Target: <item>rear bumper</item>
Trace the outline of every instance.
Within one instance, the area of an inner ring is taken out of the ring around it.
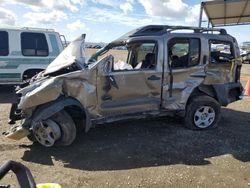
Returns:
[[[241,84],[242,83],[228,83],[226,84],[219,84],[213,85],[214,88],[216,92],[217,98],[221,105],[223,106],[227,106],[228,104],[241,99],[243,95],[243,88]]]

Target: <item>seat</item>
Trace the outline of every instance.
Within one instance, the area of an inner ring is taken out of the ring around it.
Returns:
[[[153,53],[147,53],[143,61],[142,62],[141,68],[144,69],[151,69],[155,67],[155,54]]]

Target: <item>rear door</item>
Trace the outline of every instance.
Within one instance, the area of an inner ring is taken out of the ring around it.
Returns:
[[[207,56],[202,53],[202,48],[201,44],[202,42],[200,38],[188,37],[180,37],[172,37],[167,40],[167,50],[164,52],[167,53],[165,60],[168,64],[169,68],[168,73],[165,74],[165,81],[167,84],[163,91],[163,107],[170,110],[184,110],[186,102],[193,89],[199,85],[204,79],[204,68],[203,61],[206,63]]]

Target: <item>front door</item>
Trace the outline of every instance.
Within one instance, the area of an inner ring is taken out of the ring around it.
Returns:
[[[126,45],[126,50],[124,47],[117,47],[108,51],[114,58],[111,70],[99,72],[97,84],[98,88],[97,87],[99,110],[99,114],[106,116],[114,116],[128,114],[133,114],[141,112],[146,112],[159,110],[161,102],[162,69],[162,64],[160,61],[162,53],[158,53],[159,49],[163,47],[156,41],[152,41],[144,42],[138,41]]]

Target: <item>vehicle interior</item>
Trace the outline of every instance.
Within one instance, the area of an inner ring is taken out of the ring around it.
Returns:
[[[170,64],[172,68],[182,68],[194,66],[198,64],[199,64],[200,52],[200,41],[199,39],[187,38],[172,38],[168,43],[168,55]]]
[[[210,41],[210,62],[213,63],[229,63],[234,57],[232,48],[232,44],[228,43],[230,42],[220,41]]]
[[[112,67],[112,71],[122,71],[143,70],[152,70],[156,68],[157,60],[158,47],[156,42],[135,42],[128,44],[124,45],[116,46],[110,49],[99,57],[98,59],[102,58],[105,56],[111,55],[115,58],[114,59]]]

